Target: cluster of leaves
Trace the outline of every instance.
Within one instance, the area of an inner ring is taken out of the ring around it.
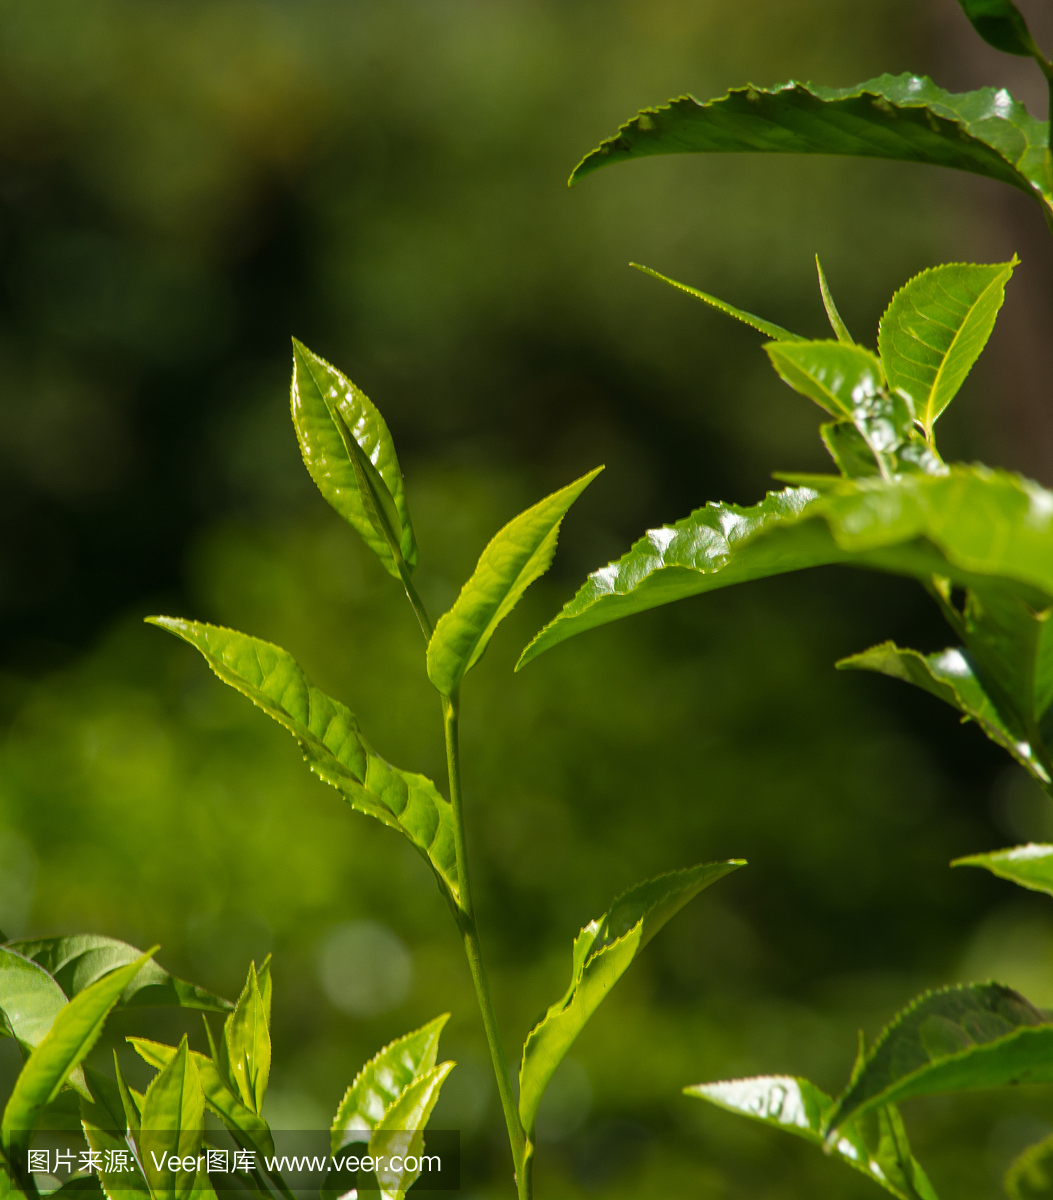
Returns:
[[[887,642],[838,662],[840,669],[875,671],[914,684],[949,704],[1006,751],[1053,797],[1053,493],[1006,471],[942,462],[933,437],[936,421],[951,402],[990,336],[1016,261],[989,265],[948,264],[920,273],[896,293],[879,324],[876,354],[855,342],[839,314],[820,266],[820,289],[836,340],[811,341],[684,284],[652,274],[769,336],[765,350],[780,378],[829,414],[819,433],[838,475],[776,475],[792,486],[749,508],[711,503],[675,524],[648,532],[624,557],[597,571],[524,652],[517,667],[577,633],[674,600],[750,580],[821,564],[840,563],[906,575],[923,583],[960,643],[928,655]],[[1053,228],[1053,172],[1049,124],[1036,121],[1003,89],[951,95],[921,76],[884,76],[850,88],[832,89],[792,83],[769,90],[747,87],[705,103],[683,96],[662,108],[644,110],[578,164],[570,183],[609,163],[662,153],[741,151],[867,155],[956,167],[1006,182],[1038,200]],[[912,1155],[896,1105],[905,1099],[968,1088],[1053,1081],[1053,1029],[1048,1015],[1002,984],[986,982],[923,994],[895,1017],[868,1052],[863,1045],[842,1095],[830,1098],[805,1079],[772,1076],[698,1084],[686,1093],[824,1146],[902,1200],[935,1200],[932,1185]],[[1001,51],[1033,58],[1053,87],[1053,66],[1040,51],[1012,0],[959,0],[978,34]],[[1053,846],[1029,845],[959,860],[958,865],[982,866],[1025,887],[1053,893]],[[1009,1169],[1005,1187],[1013,1198],[1053,1194],[1053,1138],[1028,1149]]]

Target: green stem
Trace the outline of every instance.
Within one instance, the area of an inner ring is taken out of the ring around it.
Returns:
[[[414,586],[408,570],[400,554],[396,559],[400,574],[407,596],[422,629],[426,642],[430,642],[433,630],[432,624],[421,599]]]
[[[530,1200],[531,1185],[526,1138],[520,1122],[498,1029],[480,944],[471,890],[463,814],[460,773],[458,727],[458,696],[442,698],[449,781],[454,825],[456,857],[460,890],[459,926],[482,1017],[506,1124],[515,1167],[519,1200]]]

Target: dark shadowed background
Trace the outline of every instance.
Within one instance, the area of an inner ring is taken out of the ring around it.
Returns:
[[[819,253],[848,326],[868,344],[894,287],[938,261],[1022,259],[991,345],[940,427],[946,456],[1005,465],[1053,485],[1053,242],[1027,198],[969,176],[878,162],[738,156],[653,158],[564,186],[573,163],[644,104],[796,78],[837,85],[910,68],[956,90],[1002,82],[1044,116],[1044,85],[1034,68],[979,44],[953,0],[750,0],[465,0],[156,2],[0,0],[0,925],[9,935],[90,930],[162,947],[165,966],[234,995],[252,957],[275,953],[275,1056],[268,1115],[288,1127],[324,1126],[361,1062],[392,1037],[450,1009],[443,1055],[458,1059],[434,1122],[463,1131],[465,1200],[511,1195],[507,1147],[466,967],[448,914],[421,860],[308,774],[287,734],[213,679],[194,652],[140,622],[154,611],[218,621],[285,645],[322,688],[346,701],[386,758],[443,780],[441,728],[414,618],[392,581],[318,495],[301,465],[287,408],[291,334],[345,370],[383,410],[399,448],[422,551],[419,580],[433,613],[449,605],[489,536],[517,511],[600,461],[608,468],[567,519],[555,567],[508,621],[463,691],[465,782],[482,929],[509,1054],[567,982],[572,935],[627,885],[662,870],[734,855],[751,863],[678,916],[616,988],[557,1075],[539,1121],[538,1197],[694,1197],[765,1200],[878,1195],[873,1185],[804,1146],[681,1097],[682,1085],[733,1074],[790,1071],[835,1091],[851,1069],[857,1028],[869,1035],[922,987],[995,976],[1053,1007],[1053,907],[979,873],[949,871],[951,857],[1053,833],[1053,814],[1014,766],[934,700],[882,679],[835,674],[833,660],[887,637],[935,650],[950,636],[917,586],[868,574],[820,570],[691,601],[584,636],[512,676],[518,650],[584,578],[644,531],[712,499],[759,500],[776,469],[822,469],[818,411],[775,378],[755,334],[627,267],[637,260],[815,337],[825,329],[812,256]],[[909,1104],[910,1133],[941,1197],[993,1198],[1012,1153],[1053,1128],[1048,1088]],[[110,1045],[131,1028],[204,1039],[198,1022],[156,1014],[111,1022]],[[1024,4],[1040,39],[1053,40],[1048,2]]]

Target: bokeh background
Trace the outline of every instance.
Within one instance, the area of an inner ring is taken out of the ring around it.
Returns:
[[[585,577],[650,527],[713,499],[755,502],[777,469],[821,469],[817,413],[773,376],[754,334],[626,267],[635,259],[816,337],[825,329],[812,256],[819,252],[848,325],[868,342],[895,286],[937,261],[1022,259],[991,345],[940,427],[947,456],[1006,465],[1053,485],[1051,244],[1037,207],[995,184],[954,173],[876,162],[736,156],[651,159],[564,186],[577,159],[646,103],[798,78],[843,86],[885,71],[925,71],[953,90],[1003,82],[1044,116],[1041,77],[975,40],[954,0],[750,0],[390,0],[0,1],[0,926],[10,935],[93,930],[152,945],[170,969],[235,996],[251,958],[274,952],[276,1053],[268,1110],[276,1125],[324,1126],[361,1062],[389,1039],[449,1009],[443,1052],[458,1060],[435,1121],[463,1131],[465,1200],[511,1196],[507,1148],[466,968],[449,917],[421,860],[308,774],[291,739],[141,617],[159,611],[225,623],[286,646],[320,686],[350,704],[373,743],[393,762],[443,780],[441,729],[414,618],[392,581],[323,502],[301,466],[286,404],[292,334],[343,368],[383,409],[399,448],[422,550],[419,583],[434,614],[449,604],[489,536],[518,510],[600,461],[608,468],[567,519],[555,567],[506,624],[463,691],[468,822],[483,933],[509,1056],[566,982],[573,934],[626,886],[657,871],[735,855],[751,863],[680,914],[615,989],[558,1074],[539,1121],[538,1198],[678,1196],[772,1200],[878,1195],[872,1184],[803,1145],[681,1097],[683,1084],[757,1071],[805,1074],[831,1092],[846,1081],[859,1028],[869,1036],[925,986],[994,976],[1053,1006],[1053,906],[976,872],[949,871],[951,857],[1053,833],[1048,805],[984,739],[931,699],[883,679],[835,674],[834,659],[887,637],[934,650],[949,637],[918,587],[870,574],[819,570],[689,602],[584,636],[512,676],[517,651]],[[1017,1089],[907,1105],[913,1144],[943,1198],[995,1197],[1012,1154],[1053,1127],[1049,1089]],[[180,1013],[114,1020],[109,1044],[131,1030],[204,1039]],[[1048,3],[1024,5],[1039,36],[1053,40]]]

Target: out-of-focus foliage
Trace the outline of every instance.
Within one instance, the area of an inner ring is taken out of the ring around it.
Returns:
[[[568,646],[513,679],[515,653],[595,563],[623,552],[636,532],[718,496],[754,503],[775,467],[822,468],[813,417],[766,368],[741,371],[755,340],[626,268],[641,260],[814,337],[825,335],[811,264],[818,250],[849,329],[872,328],[894,285],[939,260],[1006,261],[1021,246],[973,203],[991,185],[905,166],[821,160],[669,159],[564,190],[577,154],[655,94],[717,94],[743,78],[863,79],[887,68],[933,72],[924,5],[759,0],[747,10],[696,0],[569,4],[100,3],[3,1],[0,40],[0,611],[6,668],[0,687],[0,926],[12,937],[88,929],[163,949],[165,966],[225,995],[238,993],[250,957],[277,956],[268,1116],[274,1126],[326,1123],[356,1068],[396,1035],[450,1009],[445,1048],[458,1061],[431,1123],[464,1131],[464,1197],[497,1196],[504,1134],[460,947],[427,865],[394,834],[359,817],[304,771],[290,739],[138,618],[150,610],[193,614],[286,646],[320,687],[357,712],[378,752],[406,769],[442,777],[441,731],[412,612],[389,604],[396,583],[330,512],[304,473],[288,413],[290,334],[342,365],[383,410],[399,449],[422,562],[450,563],[450,578],[416,573],[432,612],[448,608],[496,525],[601,460],[608,468],[567,517],[555,570],[504,624],[464,689],[465,788],[478,898],[508,1049],[518,1046],[567,978],[569,938],[628,883],[670,868],[734,855],[752,863],[649,946],[573,1046],[540,1108],[538,1196],[866,1197],[874,1186],[792,1139],[776,1139],[677,1094],[683,1084],[777,1070],[834,1092],[852,1065],[838,1054],[926,986],[995,976],[1052,1005],[1053,977],[1033,953],[1053,932],[1043,902],[978,873],[946,871],[949,858],[1016,838],[1048,839],[1053,822],[1026,779],[931,697],[830,669],[835,658],[885,637],[938,650],[944,634],[907,583],[820,571],[695,600]],[[1049,1095],[1034,1090],[904,1108],[912,1145],[941,1196],[988,1198],[1014,1154],[1053,1125]],[[948,454],[1034,468],[1027,439],[987,452],[983,407],[1002,404],[997,369],[980,365],[940,424]],[[351,997],[328,952],[349,937],[372,953],[377,988]],[[190,1015],[138,1013],[153,1037],[207,1049]],[[133,1087],[150,1072],[122,1051]],[[106,1041],[134,1027],[116,1012]]]

